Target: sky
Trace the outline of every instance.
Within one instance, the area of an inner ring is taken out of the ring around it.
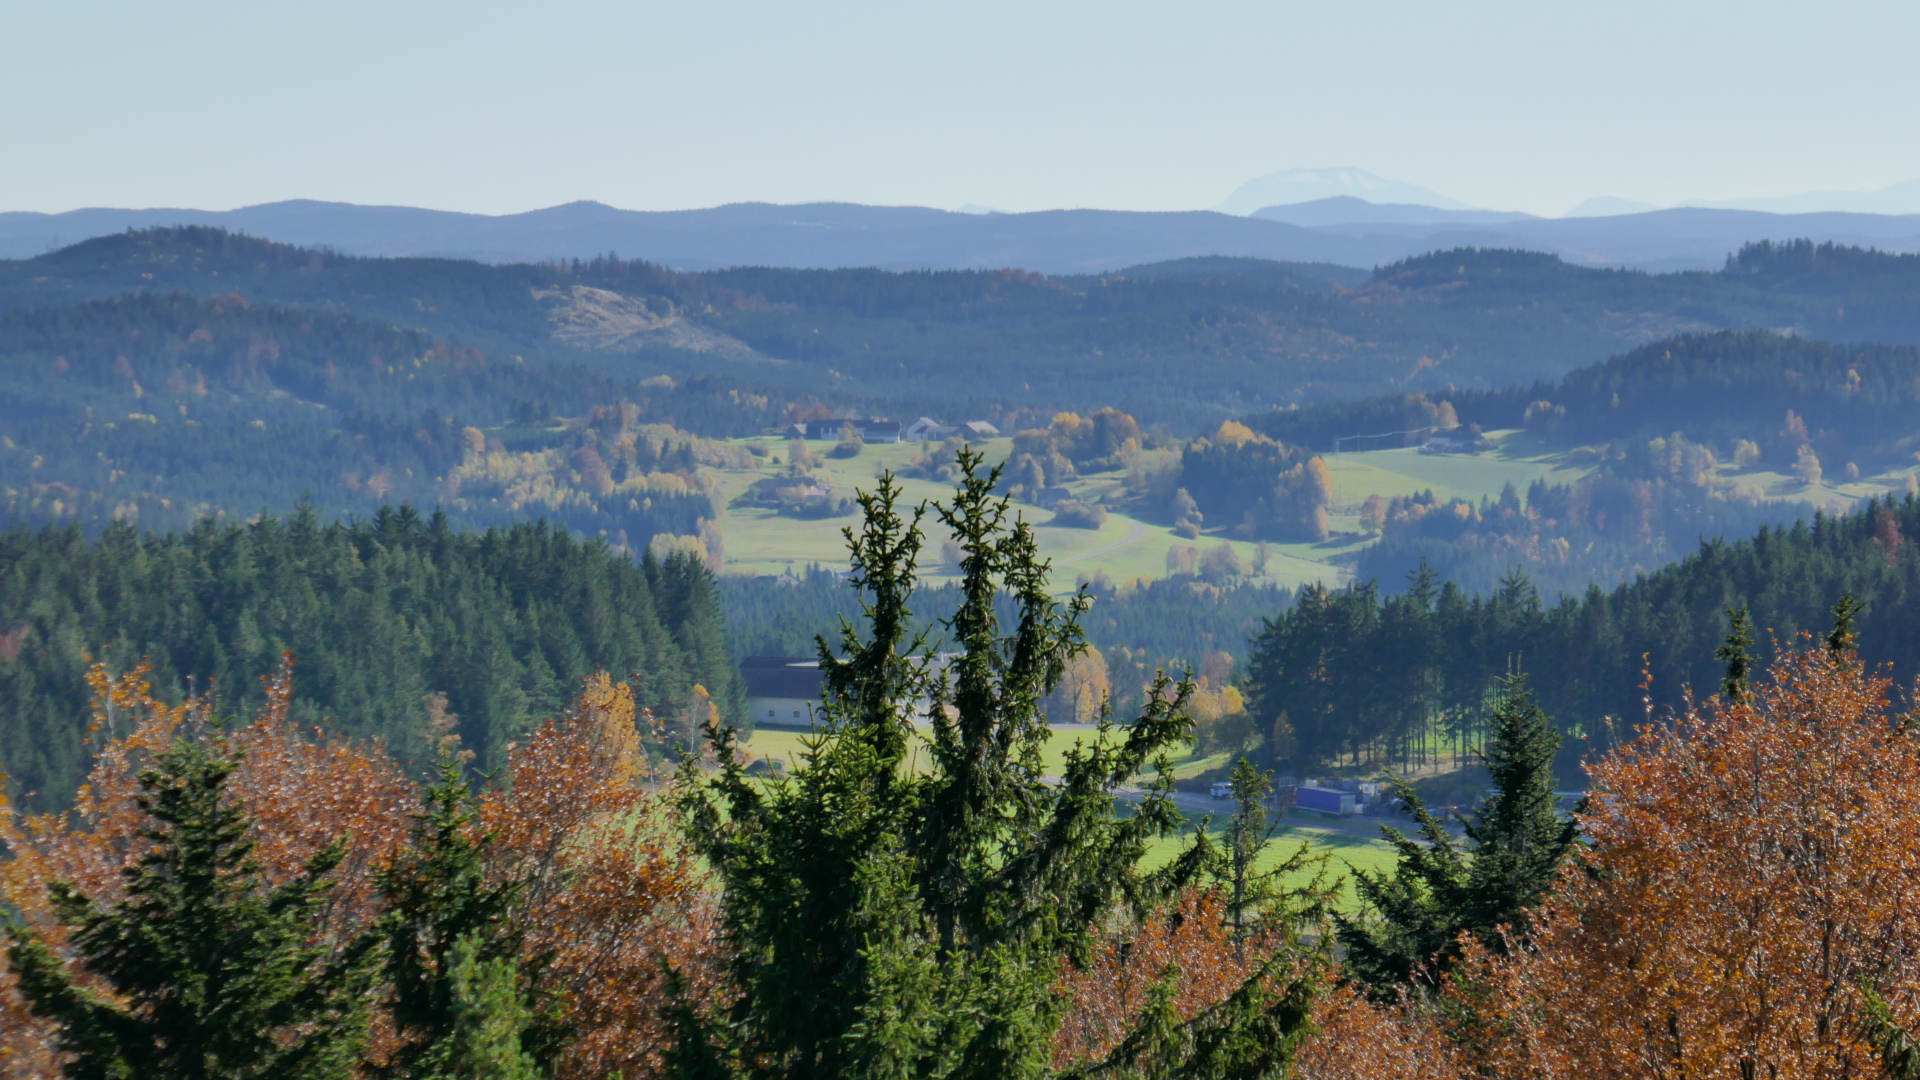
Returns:
[[[295,197],[506,214],[586,198],[629,209],[682,209],[745,201],[1158,210],[1210,209],[1247,179],[1286,168],[1354,166],[1486,207],[1555,215],[1591,196],[1612,195],[1658,204],[1877,186],[1920,177],[1920,6],[1913,3],[1623,0],[1599,4],[1346,0],[1003,2],[543,2],[122,3],[0,3],[0,210],[58,211],[87,206],[228,208]]]

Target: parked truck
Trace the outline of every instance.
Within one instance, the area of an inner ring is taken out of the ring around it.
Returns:
[[[1302,786],[1297,789],[1296,805],[1299,809],[1336,817],[1353,816],[1356,808],[1356,793],[1315,786]]]

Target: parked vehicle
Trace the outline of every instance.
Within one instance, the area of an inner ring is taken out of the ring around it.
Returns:
[[[1296,805],[1299,809],[1335,817],[1345,817],[1354,815],[1357,801],[1354,792],[1314,786],[1302,786],[1297,790]]]
[[[1226,799],[1231,798],[1233,794],[1231,781],[1217,781],[1212,783],[1210,788],[1211,796],[1216,799]]]

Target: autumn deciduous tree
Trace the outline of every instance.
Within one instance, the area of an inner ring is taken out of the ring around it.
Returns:
[[[1299,1080],[1467,1080],[1472,1077],[1467,1056],[1454,1044],[1432,1010],[1421,1001],[1403,1001],[1383,1005],[1369,998],[1361,987],[1333,985],[1315,1003],[1310,1017],[1315,1034],[1303,1043],[1294,1066]]]
[[[710,897],[646,784],[654,775],[641,745],[641,727],[658,736],[626,685],[601,674],[588,679],[576,704],[511,747],[505,783],[489,786],[470,807],[442,781],[440,827],[412,828],[421,801],[415,787],[380,748],[299,729],[286,716],[292,687],[290,659],[267,685],[267,705],[253,721],[219,733],[237,760],[223,788],[253,818],[248,840],[264,886],[275,889],[299,878],[315,855],[338,841],[340,860],[309,912],[316,942],[355,941],[392,909],[402,878],[429,886],[417,891],[416,930],[441,925],[443,942],[415,953],[432,959],[421,980],[442,1019],[418,1055],[405,1051],[425,1030],[408,1022],[406,1004],[384,989],[369,1003],[374,1023],[367,1055],[372,1066],[424,1076],[518,1075],[526,1069],[563,1078],[643,1077],[659,1072],[665,958],[686,974],[691,994],[712,996]],[[50,899],[49,884],[66,881],[104,907],[128,897],[123,871],[143,850],[139,776],[173,748],[209,737],[211,716],[204,700],[171,706],[153,698],[142,667],[116,677],[95,667],[95,731],[108,737],[71,815],[0,815],[0,896],[53,955],[72,964],[81,954]],[[63,1071],[54,1025],[31,1015],[11,967],[0,973],[0,1077],[43,1080]],[[564,1030],[570,1038],[551,1062],[553,1041],[525,1038],[532,1029]],[[82,989],[104,992],[110,985],[74,966]],[[459,927],[448,912],[474,916]],[[561,1003],[557,1016],[541,1003]]]
[[[654,718],[637,710],[631,688],[602,673],[589,677],[571,708],[513,744],[506,778],[481,796],[481,822],[492,838],[487,855],[491,875],[524,883],[513,916],[525,930],[524,955],[538,958],[540,992],[564,1004],[560,1018],[570,1036],[554,1072],[562,1080],[650,1076],[660,1068],[666,1039],[660,1007],[666,999],[667,962],[686,977],[688,993],[705,1002],[714,995],[715,940],[711,894],[691,855],[679,842],[663,800],[645,788],[657,776],[642,746],[641,731],[660,735]]]
[[[1112,692],[1108,663],[1098,649],[1090,647],[1066,662],[1058,686],[1046,698],[1046,712],[1051,722],[1081,724],[1096,723]]]
[[[1911,902],[1920,892],[1920,744],[1912,717],[1894,713],[1886,676],[1861,670],[1842,625],[1827,643],[1802,636],[1737,703],[1716,695],[1666,723],[1651,723],[1629,744],[1592,768],[1592,799],[1582,824],[1592,847],[1535,924],[1533,952],[1502,962],[1482,954],[1455,991],[1476,1023],[1459,1034],[1494,1075],[1593,1080],[1647,1076],[1854,1077],[1879,1075],[1920,1014],[1920,913]]]
[[[72,1078],[154,1077],[313,1080],[354,1076],[365,1032],[376,958],[369,938],[342,945],[317,936],[329,876],[341,861],[344,846],[332,843],[309,859],[299,874],[275,885],[265,880],[251,839],[256,823],[226,790],[238,763],[229,745],[182,740],[159,754],[156,766],[139,774],[142,849],[122,873],[125,888],[119,900],[105,904],[63,881],[49,887],[50,904],[67,930],[64,955],[29,929],[13,927],[8,958],[18,991],[35,1015],[52,1021],[52,1042],[66,1056],[62,1071]]]

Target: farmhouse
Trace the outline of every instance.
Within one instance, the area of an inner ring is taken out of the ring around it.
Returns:
[[[901,441],[901,425],[896,421],[868,419],[830,418],[805,421],[794,425],[789,431],[789,436],[813,440],[831,440],[838,439],[843,428],[850,424],[861,434],[863,441],[870,443],[896,443]]]
[[[1451,454],[1455,453],[1478,454],[1494,448],[1494,444],[1483,435],[1475,432],[1466,435],[1434,436],[1419,447],[1419,454]]]
[[[958,430],[953,426],[942,424],[926,416],[922,416],[904,428],[902,434],[903,441],[918,442],[942,440]]]
[[[748,699],[749,715],[756,725],[799,726],[811,727],[821,701],[823,678],[817,658],[780,656],[754,656],[742,661],[741,670]]]

